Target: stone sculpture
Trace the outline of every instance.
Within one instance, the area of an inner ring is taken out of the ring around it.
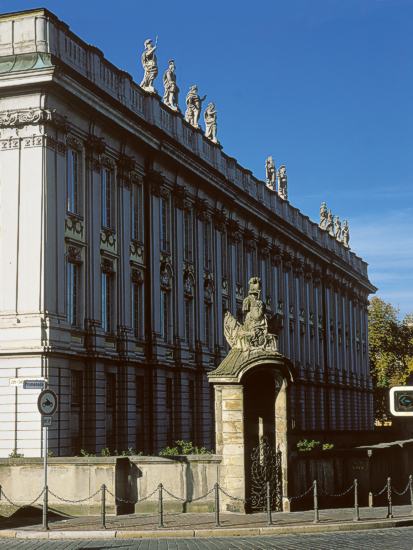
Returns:
[[[348,221],[346,220],[344,220],[342,230],[342,239],[343,245],[347,248],[349,248],[349,244],[350,236]]]
[[[334,236],[334,219],[331,210],[328,210],[327,218],[326,222],[325,229],[331,236]]]
[[[288,196],[287,185],[287,173],[285,165],[281,165],[278,171],[278,193],[280,197],[284,200],[287,200]]]
[[[191,124],[194,128],[199,128],[199,119],[201,111],[202,103],[206,98],[206,94],[202,99],[198,94],[198,89],[196,85],[192,85],[186,97],[186,104],[187,106],[185,114],[185,120]]]
[[[341,241],[342,237],[342,229],[340,220],[338,216],[335,217],[334,226],[334,234],[335,238],[339,241]]]
[[[153,83],[158,74],[157,58],[155,52],[157,45],[157,37],[154,46],[151,39],[147,39],[144,43],[145,49],[141,57],[141,60],[144,71],[144,76],[142,81],[140,85],[145,91],[152,93],[156,93]]]
[[[268,156],[265,163],[266,173],[266,183],[268,188],[274,191],[276,190],[276,169],[274,161],[272,156]]]
[[[249,289],[248,296],[244,299],[242,309],[245,316],[243,324],[239,323],[228,311],[225,315],[224,322],[224,331],[225,337],[229,345],[234,349],[238,349],[244,352],[250,352],[256,350],[274,352],[278,352],[278,341],[277,336],[268,332],[268,322],[265,310],[265,305],[261,299],[261,280],[257,277],[252,277],[249,281]]]
[[[175,111],[179,111],[178,103],[178,99],[179,89],[176,83],[175,64],[174,60],[170,60],[168,63],[168,69],[164,73],[163,77],[164,91],[163,100],[166,105],[170,108]]]
[[[205,132],[205,136],[209,139],[214,143],[219,143],[216,136],[217,132],[217,113],[215,108],[215,104],[211,102],[207,107],[204,114],[205,128],[206,126]]]
[[[320,218],[319,227],[322,229],[326,229],[328,216],[328,211],[327,207],[326,202],[323,201],[321,204],[320,209]]]

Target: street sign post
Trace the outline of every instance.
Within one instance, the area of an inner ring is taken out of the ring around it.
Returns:
[[[413,416],[413,386],[397,386],[390,389],[390,410],[393,416]]]
[[[47,385],[47,379],[42,377],[33,378],[29,377],[18,377],[9,379],[9,385],[15,387],[21,387],[24,389],[39,389],[44,390]]]
[[[58,398],[55,392],[50,389],[44,389],[39,395],[37,403],[39,412],[42,416],[42,425],[44,440],[43,452],[44,454],[44,487],[43,510],[43,528],[48,531],[48,519],[47,515],[48,501],[47,469],[48,441],[48,428],[51,424],[52,416],[56,411],[58,406]]]

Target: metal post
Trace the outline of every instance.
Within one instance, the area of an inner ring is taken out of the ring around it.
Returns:
[[[220,527],[220,509],[219,490],[219,485],[216,481],[214,488],[215,486],[215,525],[216,527]]]
[[[163,486],[161,482],[158,487],[159,492],[158,497],[158,508],[159,518],[158,527],[160,528],[164,528],[163,513]]]
[[[101,516],[102,528],[106,530],[106,488],[105,484],[102,484],[101,489]]]
[[[272,520],[271,505],[271,490],[270,483],[268,480],[266,483],[266,504],[267,518],[267,522],[268,526],[273,524]]]
[[[392,494],[391,479],[389,476],[387,479],[387,494],[388,506],[388,510],[386,518],[393,518],[392,509]]]
[[[313,491],[314,511],[314,523],[318,523],[319,521],[319,515],[318,500],[317,481],[318,480],[314,480],[313,485]]]
[[[358,494],[358,482],[357,478],[355,479],[354,480],[354,514],[353,521],[359,521],[360,519],[359,511]]]
[[[410,498],[410,502],[412,507],[411,514],[413,514],[413,477],[410,473],[409,478],[409,482]],[[1,496],[1,485],[0,487],[0,498]]]
[[[44,443],[43,447],[44,459],[44,486],[43,505],[42,520],[43,530],[49,530],[48,523],[48,490],[47,467],[48,442],[48,428],[43,426]]]

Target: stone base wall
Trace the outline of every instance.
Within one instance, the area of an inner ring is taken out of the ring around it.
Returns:
[[[139,500],[149,496],[162,482],[165,489],[177,497],[178,500],[163,492],[165,511],[185,512],[196,511],[212,511],[214,507],[214,492],[204,499],[195,502],[191,501],[209,492],[219,480],[221,457],[214,455],[190,455],[171,458],[134,456],[128,457],[96,457],[50,458],[48,469],[48,487],[56,496],[75,502],[63,502],[49,492],[49,503],[50,509],[74,515],[100,514],[101,498],[100,487],[105,484],[108,490],[106,496],[107,514],[118,514],[140,512],[156,513],[158,504],[158,490],[140,505]],[[43,489],[43,460],[38,458],[23,458],[19,459],[0,459],[0,484],[4,493],[12,501],[22,507],[34,500]],[[9,515],[16,511],[16,507],[11,507],[3,497],[0,501],[0,515]],[[77,502],[97,492],[92,499],[82,503]],[[132,504],[126,504],[117,499],[127,500]],[[41,498],[34,506],[42,505]]]

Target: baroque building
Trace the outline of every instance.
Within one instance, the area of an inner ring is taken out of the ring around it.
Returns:
[[[252,275],[261,278],[262,298],[277,327],[280,351],[289,358],[295,370],[295,381],[288,390],[289,431],[299,437],[315,434],[341,434],[350,438],[374,427],[367,341],[367,298],[375,289],[368,280],[366,262],[287,201],[286,188],[282,197],[223,151],[216,138],[216,117],[209,128],[210,139],[185,119],[175,105],[163,104],[160,97],[136,84],[130,75],[112,65],[97,48],[87,45],[51,13],[44,9],[0,15],[0,457],[15,451],[32,457],[42,454],[41,419],[36,407],[38,391],[11,384],[12,379],[44,377],[59,396],[59,407],[49,431],[49,448],[58,456],[106,448],[153,452],[179,438],[212,448],[214,444],[213,392],[206,375],[218,365],[228,352],[223,332],[225,311],[241,318],[243,301]]]

